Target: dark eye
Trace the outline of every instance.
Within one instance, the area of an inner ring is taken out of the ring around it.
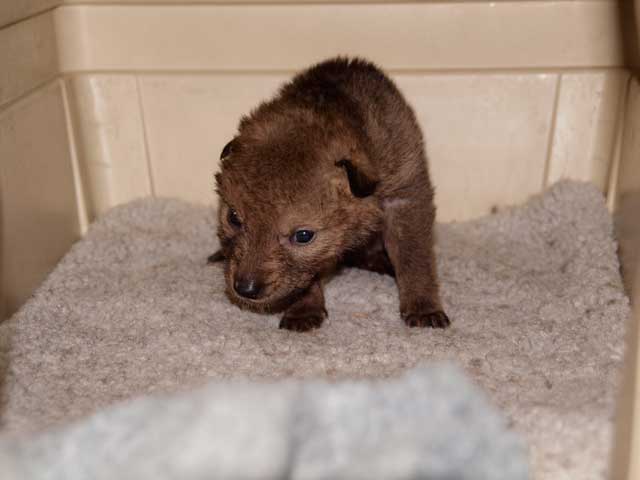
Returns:
[[[239,218],[236,211],[232,209],[229,209],[228,214],[228,222],[232,225],[236,227],[241,227],[242,223]]]
[[[313,240],[315,236],[315,232],[308,230],[297,230],[291,238],[292,243],[299,244],[308,244]]]

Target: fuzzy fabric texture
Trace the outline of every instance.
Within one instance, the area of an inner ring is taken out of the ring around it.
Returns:
[[[190,388],[211,379],[247,378],[252,379],[312,378],[353,379],[392,377],[423,361],[449,360],[461,366],[503,411],[528,441],[534,478],[573,479],[603,479],[608,458],[617,376],[623,353],[624,323],[631,315],[620,277],[612,224],[601,194],[591,185],[563,181],[525,205],[474,221],[438,226],[437,253],[444,305],[453,323],[448,330],[408,329],[399,318],[397,290],[393,278],[354,269],[343,272],[328,283],[325,290],[329,318],[320,330],[302,334],[277,329],[278,318],[241,311],[226,300],[221,268],[206,265],[206,257],[216,249],[213,211],[174,200],[145,199],[114,209],[93,225],[86,237],[72,249],[30,301],[11,320],[0,326],[6,369],[2,418],[5,432],[27,432],[74,419],[123,399],[146,393]]]
[[[397,380],[329,384],[317,381],[288,381],[270,384],[230,383],[214,384],[199,391],[168,397],[148,397],[107,410],[69,427],[17,442],[13,439],[0,440],[0,469],[5,480],[132,480],[267,479],[318,480],[402,480],[419,479],[442,480],[524,480],[528,479],[526,451],[523,443],[505,429],[505,420],[490,408],[483,397],[458,370],[442,365],[417,369]]]

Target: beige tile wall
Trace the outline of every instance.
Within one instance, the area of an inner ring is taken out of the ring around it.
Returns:
[[[55,10],[61,69],[73,76],[69,83],[79,137],[78,146],[91,196],[91,212],[98,214],[113,205],[150,193],[174,196],[197,202],[214,203],[211,180],[220,150],[233,133],[239,116],[276,90],[278,84],[309,63],[338,53],[361,54],[389,69],[414,105],[426,132],[433,173],[438,188],[439,220],[460,220],[488,213],[492,207],[518,203],[555,180],[568,177],[594,181],[606,192],[615,143],[616,121],[625,85],[616,2],[590,0],[571,2],[423,2],[367,4],[354,3],[249,5],[227,1],[223,5],[155,6],[151,8],[139,5],[70,6]]]
[[[83,75],[66,78],[66,85],[69,93],[72,123],[75,135],[75,143],[79,157],[82,161],[80,170],[85,189],[85,207],[90,218],[94,218],[112,206],[140,197],[152,195],[153,191],[145,139],[145,132],[136,75]]]
[[[437,192],[439,220],[461,220],[488,213],[492,208],[519,203],[561,177],[595,181],[605,192],[616,138],[616,121],[628,75],[624,70],[609,69],[583,72],[445,73],[394,73],[394,78],[413,104],[427,137],[427,145]],[[238,120],[262,99],[268,98],[289,75],[284,73],[262,74],[151,74],[137,75],[91,74],[74,75],[69,82],[78,108],[82,111],[80,152],[90,171],[88,178],[96,214],[112,205],[150,194],[179,197],[193,202],[216,203],[211,180],[221,148],[233,136]]]
[[[0,203],[2,207],[1,224],[1,282],[5,313],[9,314],[22,304],[49,271],[67,251],[72,243],[79,238],[79,227],[72,167],[71,151],[68,139],[67,122],[61,81],[56,80],[0,112]]]
[[[315,4],[155,6],[151,8],[141,5],[69,6],[56,10],[56,18],[65,28],[58,28],[62,70],[68,72],[104,70],[119,71],[265,71],[298,69],[323,58],[343,53],[363,55],[391,69],[418,70],[563,67],[570,68],[620,66],[623,60],[617,4],[609,1],[552,1],[494,2],[359,4]]]
[[[546,184],[550,184],[562,178],[570,178],[594,182],[605,192],[607,188],[611,164],[616,145],[616,134],[622,126],[618,124],[620,111],[624,109],[626,86],[629,75],[626,70],[608,70],[583,73],[566,73],[562,75],[559,86],[557,111],[554,128]]]
[[[55,35],[53,17],[52,13],[46,13],[0,29],[0,107],[40,86],[56,77],[58,73],[58,67]]]
[[[539,192],[544,182],[545,161],[554,108],[558,74],[524,73],[514,74],[402,75],[397,76],[397,81],[412,103],[425,132],[428,152],[436,193],[439,220],[462,220],[486,214],[493,208],[522,202],[532,194]]]
[[[75,187],[76,180],[73,133],[69,127],[64,86],[59,79],[59,65],[53,14],[49,9],[59,2],[39,0],[1,0],[0,5],[0,320],[11,313],[22,304],[80,235],[79,202]]]
[[[196,4],[263,4],[276,3],[272,0],[1,0],[0,5],[0,27],[13,23],[63,4],[89,4],[122,5],[126,4],[139,5],[173,5]],[[325,0],[321,1],[315,0],[278,0],[278,3],[323,3],[327,4],[346,3],[394,3],[381,0]],[[437,0],[454,2],[460,0]],[[468,0],[481,2],[486,0]],[[497,0],[501,1],[514,1],[512,0]],[[426,0],[426,3],[434,0]],[[519,1],[530,1],[528,0],[515,0]]]
[[[195,202],[212,203],[215,199],[213,192],[213,172],[217,170],[218,159],[221,149],[233,137],[238,119],[263,99],[273,94],[287,75],[268,75],[213,75],[161,76],[154,75],[142,76],[139,81],[154,188],[158,195],[175,196]],[[189,168],[183,169],[186,164]]]

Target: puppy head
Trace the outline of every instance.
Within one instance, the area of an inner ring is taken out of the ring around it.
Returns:
[[[262,312],[274,312],[283,309],[308,289],[314,281],[334,268],[344,253],[363,244],[379,226],[381,215],[380,207],[374,196],[375,180],[364,174],[352,158],[360,155],[350,142],[338,136],[328,137],[317,131],[306,129],[298,125],[294,134],[268,138],[242,133],[223,149],[221,171],[216,176],[217,190],[220,198],[218,235],[225,260],[225,274],[228,297],[239,306]]]

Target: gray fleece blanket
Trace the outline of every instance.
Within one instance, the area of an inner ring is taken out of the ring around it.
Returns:
[[[630,311],[620,278],[612,225],[601,194],[591,185],[564,181],[525,205],[474,221],[438,226],[437,250],[444,303],[454,325],[445,331],[408,329],[399,319],[395,280],[368,271],[345,270],[325,287],[329,319],[320,330],[302,334],[277,329],[278,318],[241,311],[226,300],[221,270],[206,264],[206,258],[215,248],[213,212],[175,200],[144,199],[110,211],[69,253],[25,307],[0,328],[5,373],[2,414],[4,436],[25,435],[68,423],[119,401],[143,394],[190,389],[211,380],[348,379],[388,379],[423,361],[447,360],[456,364],[483,389],[527,441],[533,477],[599,479],[605,475],[618,370],[622,360],[624,324]],[[56,439],[21,443],[5,457],[22,459],[42,456],[41,462],[76,462],[73,454],[53,455],[55,445],[74,450],[75,432],[84,432],[89,436],[78,445],[90,445],[92,422],[115,422],[130,415],[125,405],[118,411],[100,414],[86,424],[55,431]],[[405,423],[428,445],[444,434],[453,443],[436,451],[445,455],[457,441],[482,445],[480,428],[450,437],[444,424],[430,431],[429,422],[438,422],[450,401],[443,381],[421,391],[415,408],[433,401],[433,411]],[[421,478],[417,450],[405,454],[390,441],[368,450],[346,450],[335,455],[351,465],[395,465],[404,476],[386,478]],[[147,412],[155,399],[132,405],[130,413],[150,428],[150,434],[179,438],[174,423],[154,431],[151,424],[164,416]],[[208,401],[231,411],[243,395],[264,395],[265,409],[280,389],[226,396],[226,387],[216,387]],[[202,429],[183,441],[224,442],[230,426],[223,423],[219,429]],[[351,421],[327,437],[318,436],[318,458],[329,448],[326,439],[352,434],[359,417],[354,413]],[[329,387],[319,387],[321,402],[333,402]],[[110,450],[94,453],[112,459],[120,451],[107,441]],[[305,408],[282,392],[282,404]],[[305,478],[331,478],[329,469]],[[298,442],[285,435],[283,450]],[[286,460],[287,469],[294,469],[297,462]],[[347,415],[331,417],[339,425]],[[376,411],[364,401],[363,411]],[[393,409],[409,408],[400,401]],[[168,405],[166,418],[175,414]],[[458,458],[454,452],[444,462]]]
[[[151,397],[110,409],[69,427],[24,440],[0,440],[0,465],[4,480],[40,479],[45,480],[109,480],[113,479],[186,480],[212,479],[399,480],[420,479],[441,480],[524,480],[528,477],[524,445],[505,429],[505,422],[457,370],[444,365],[426,369],[417,369],[398,380],[331,384],[316,381],[269,384],[230,383],[213,385],[198,391],[170,397]]]

